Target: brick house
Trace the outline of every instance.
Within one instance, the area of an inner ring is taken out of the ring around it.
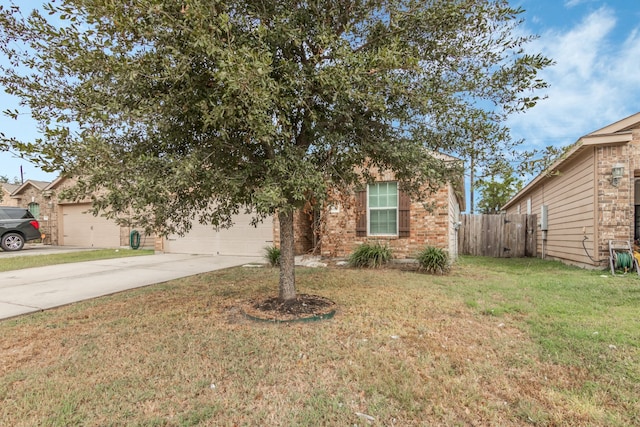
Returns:
[[[5,206],[9,206],[18,207],[18,200],[11,198],[11,194],[21,186],[18,184],[0,183],[0,205]]]
[[[67,187],[75,183],[75,179],[61,176],[49,184],[43,192],[48,202],[47,220],[43,223],[49,229],[50,239],[44,241],[54,245],[103,248],[116,248],[129,246],[132,228],[118,225],[114,221],[101,216],[95,216],[87,211],[92,207],[89,199],[81,201],[69,201],[60,197],[60,193]],[[155,236],[146,237],[142,233],[141,246],[147,248],[153,248],[155,243]]]
[[[43,206],[47,204],[47,201],[43,193],[45,189],[50,183],[46,181],[28,180],[21,184],[1,184],[7,186],[11,191],[9,197],[4,196],[2,204],[6,206],[11,206],[23,207],[29,209],[36,219],[40,219]]]
[[[2,206],[12,206],[21,207],[29,210],[38,221],[40,225],[40,232],[45,235],[44,243],[50,242],[50,230],[49,215],[53,207],[49,198],[46,189],[50,183],[46,181],[28,180],[21,184],[1,184],[5,190],[5,195],[3,193]],[[6,191],[11,191],[7,197]]]
[[[455,259],[457,255],[457,232],[460,213],[464,208],[464,191],[462,178],[446,184],[425,200],[411,200],[401,191],[392,174],[378,174],[378,181],[348,195],[336,194],[326,209],[319,211],[302,210],[296,213],[295,226],[296,254],[315,252],[329,258],[346,257],[359,245],[366,242],[380,242],[392,248],[395,258],[410,258],[427,245],[443,248]],[[71,178],[61,177],[52,182],[26,182],[10,195],[20,206],[36,208],[42,231],[46,234],[44,244],[104,248],[128,246],[131,228],[116,225],[114,221],[87,213],[91,205],[89,200],[73,202],[59,198],[60,192],[75,181]],[[154,236],[143,237],[142,246],[165,252],[222,255],[262,256],[265,247],[276,244],[279,236],[278,223],[271,216],[256,226],[250,224],[252,215],[239,213],[234,219],[234,228],[220,230],[196,223],[190,233],[184,236],[169,236],[165,238]]]
[[[561,260],[566,263],[586,267],[604,267],[609,260],[609,240],[618,240],[631,242],[640,239],[640,112],[579,138],[569,150],[545,171],[534,179],[510,200],[503,208],[507,214],[518,213],[538,213],[537,252],[539,257]]]
[[[4,206],[18,206],[30,209],[40,224],[40,229],[45,235],[44,244],[60,246],[69,246],[91,248],[117,248],[130,246],[133,228],[119,225],[114,221],[100,215],[95,216],[87,211],[92,207],[90,199],[75,201],[66,200],[60,197],[62,191],[75,183],[76,179],[62,176],[51,182],[36,181],[30,180],[21,185],[0,184],[4,196],[0,203]],[[241,213],[234,217],[235,227],[220,230],[194,222],[192,232],[184,236],[169,236],[165,238],[153,235],[146,235],[142,230],[136,229],[140,236],[140,247],[164,252],[219,255],[240,255],[261,257],[265,247],[274,243],[271,241],[273,230],[271,217],[254,227],[251,223],[252,215]]]
[[[378,242],[391,248],[395,258],[411,258],[427,246],[434,246],[447,250],[453,259],[457,259],[457,233],[461,211],[464,210],[464,185],[461,177],[442,186],[426,200],[412,200],[399,189],[399,184],[391,173],[378,174],[376,181],[347,194],[338,194],[331,196],[325,208],[314,212],[304,210],[297,212],[294,220],[295,250],[298,255],[314,252],[326,258],[346,258],[361,244]],[[279,233],[278,221],[274,221],[274,242],[278,245]]]

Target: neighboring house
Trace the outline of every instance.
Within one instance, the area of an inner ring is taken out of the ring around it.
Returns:
[[[87,200],[78,202],[69,201],[61,198],[60,193],[64,188],[74,184],[75,178],[59,177],[45,188],[44,194],[48,201],[47,219],[42,222],[50,231],[50,241],[52,245],[67,246],[105,248],[113,248],[126,247],[130,245],[130,235],[132,228],[118,225],[115,221],[99,215],[95,216],[87,211],[91,208],[91,202]],[[142,233],[140,241],[141,247],[153,248],[155,243],[155,236],[146,237]]]
[[[462,178],[446,184],[423,200],[412,200],[400,190],[399,185],[392,173],[378,174],[376,181],[347,195],[343,194],[333,198],[322,211],[314,214],[302,211],[297,214],[295,221],[296,254],[305,254],[314,251],[327,258],[340,258],[347,257],[362,243],[379,243],[392,249],[394,258],[412,258],[428,245],[447,250],[452,259],[456,259],[458,254],[457,237],[461,211],[464,210],[464,186]],[[278,241],[279,232],[277,220],[274,224],[274,241]]]
[[[640,238],[640,112],[582,137],[558,160],[515,195],[503,208],[507,213],[538,214],[537,252],[540,257],[560,260],[566,263],[586,267],[606,266],[609,261],[609,240],[620,240],[632,243]]]
[[[52,201],[57,210],[51,214],[52,234],[52,242],[57,245],[105,248],[128,247],[131,242],[131,234],[134,230],[139,232],[141,247],[169,253],[179,253],[217,255],[237,255],[262,256],[265,247],[272,245],[272,218],[267,219],[256,227],[250,226],[251,216],[246,214],[239,214],[234,219],[235,225],[230,229],[215,230],[213,226],[200,224],[196,221],[192,226],[192,230],[184,236],[172,235],[164,238],[153,235],[146,236],[141,230],[125,226],[118,226],[115,221],[86,212],[92,207],[89,200],[73,202],[59,198],[60,192],[66,187],[74,184],[76,179],[60,177],[49,185],[46,190],[50,192]]]
[[[50,229],[48,219],[48,213],[51,209],[50,201],[45,190],[50,183],[46,181],[28,180],[21,184],[1,184],[8,187],[7,189],[11,188],[9,197],[3,195],[2,205],[7,206],[14,206],[27,208],[40,223],[40,231],[45,237],[43,243],[50,243]]]
[[[14,201],[15,206],[22,207],[29,209],[36,219],[41,220],[41,209],[43,204],[47,203],[43,195],[43,191],[50,183],[46,181],[28,180],[22,184],[15,187],[10,195],[10,199]]]
[[[18,200],[11,198],[11,194],[21,185],[18,184],[0,183],[0,205],[5,206],[9,206],[18,207]]]

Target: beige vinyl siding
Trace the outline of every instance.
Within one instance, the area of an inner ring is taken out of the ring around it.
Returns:
[[[563,167],[566,173],[562,173],[554,180],[548,186],[544,201],[549,209],[549,216],[548,221],[549,229],[545,252],[547,256],[554,258],[562,258],[581,263],[588,263],[589,259],[582,245],[585,233],[589,239],[584,243],[594,242],[594,159],[593,150],[586,150],[583,154]]]
[[[570,262],[592,264],[584,250],[583,245],[584,236],[589,237],[585,242],[590,255],[595,258],[594,226],[595,222],[594,205],[595,201],[594,184],[595,166],[594,151],[590,149],[585,151],[571,161],[564,164],[559,173],[542,181],[536,188],[524,195],[523,200],[518,203],[526,208],[526,197],[532,197],[532,213],[538,214],[538,221],[540,225],[541,207],[544,203],[548,208],[548,229],[546,242],[542,238],[542,232],[538,226],[537,243],[538,254],[546,257],[564,260]],[[517,213],[517,204],[509,208],[508,213]]]
[[[549,208],[549,232],[545,255],[555,257],[568,263],[584,266],[602,267],[609,263],[609,240],[632,241],[634,237],[635,216],[634,178],[640,177],[640,112],[579,138],[573,146],[569,148],[563,156],[552,164],[547,171],[550,175],[543,173],[535,178],[507,204],[507,211],[512,212],[523,207],[530,196],[534,202],[534,214],[541,204],[546,203]],[[623,167],[623,175],[615,185],[612,181],[612,169],[619,164]],[[556,176],[555,171],[565,172]],[[587,254],[582,244],[586,244]],[[542,242],[538,240],[540,248]]]

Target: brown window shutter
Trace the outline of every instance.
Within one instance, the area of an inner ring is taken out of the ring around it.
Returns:
[[[367,233],[367,216],[366,212],[367,206],[367,194],[366,190],[361,190],[356,192],[356,237],[366,237]]]
[[[399,193],[399,205],[398,210],[399,220],[398,229],[400,238],[405,238],[410,236],[410,209],[411,201],[409,196],[405,192],[401,191]]]

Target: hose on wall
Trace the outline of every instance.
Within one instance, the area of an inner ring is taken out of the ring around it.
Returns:
[[[140,246],[140,233],[136,230],[132,230],[130,234],[130,247],[135,250],[139,248]]]

